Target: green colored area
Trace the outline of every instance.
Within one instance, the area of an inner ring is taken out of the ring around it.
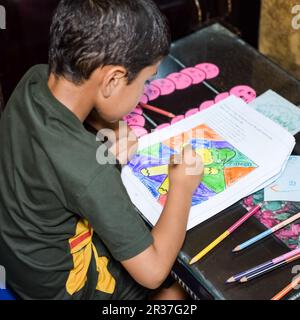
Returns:
[[[236,155],[229,161],[225,164],[225,167],[251,167],[256,168],[257,166],[257,165],[244,155],[240,152],[236,150]]]
[[[225,164],[232,160],[236,156],[236,152],[234,150],[227,148],[217,149],[213,148],[209,150],[211,152],[213,163],[205,166],[206,170],[202,180],[202,183],[208,188],[216,193],[220,193],[226,189],[226,183],[224,173],[224,168]]]
[[[221,165],[225,165],[225,163],[227,163],[236,156],[236,151],[233,150],[228,148],[219,149],[211,148],[210,151],[212,155],[213,159],[213,164],[210,165],[213,166],[217,165],[217,166]]]
[[[209,189],[217,193],[219,193],[225,190],[226,189],[226,185],[223,168],[222,166],[212,165],[206,167],[206,168],[210,167],[216,171],[217,169],[218,173],[216,174],[204,174],[202,181],[203,184]]]
[[[161,143],[157,143],[159,144],[155,144],[148,147],[139,151],[138,150],[138,154],[144,156],[148,156],[159,159],[160,158],[161,148]]]

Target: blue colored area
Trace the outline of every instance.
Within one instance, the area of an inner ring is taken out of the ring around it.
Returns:
[[[1,290],[0,288],[0,300],[16,300],[15,298],[9,290]]]

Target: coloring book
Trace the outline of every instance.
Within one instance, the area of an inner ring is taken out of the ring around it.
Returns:
[[[181,153],[182,148],[189,143],[204,162],[204,174],[201,183],[194,194],[188,224],[189,229],[206,220],[253,192],[261,189],[275,180],[280,176],[295,145],[295,139],[289,132],[247,105],[243,100],[231,96],[208,109],[174,124],[167,128],[140,138],[138,152],[127,166],[123,168],[122,179],[132,201],[146,219],[154,226],[157,222],[167,200],[169,187],[168,168],[169,159],[172,155]]]

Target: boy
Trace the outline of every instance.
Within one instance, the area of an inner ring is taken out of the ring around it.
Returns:
[[[201,164],[197,169],[198,175],[186,176],[186,170],[198,163],[191,149],[186,147],[183,164],[170,166],[170,190],[167,203],[158,223],[150,232],[132,205],[123,185],[117,167],[110,164],[99,165],[96,160],[97,145],[95,136],[85,130],[82,124],[94,108],[102,122],[113,125],[136,106],[142,94],[145,81],[156,73],[160,60],[168,53],[169,41],[166,25],[156,6],[150,0],[61,0],[53,19],[48,66],[34,66],[22,79],[8,103],[0,123],[0,168],[2,176],[0,186],[0,264],[6,268],[8,285],[23,299],[145,299],[153,289],[159,288],[168,275],[183,242],[192,195],[200,181]],[[161,292],[155,298],[178,298],[177,291],[172,287]]]

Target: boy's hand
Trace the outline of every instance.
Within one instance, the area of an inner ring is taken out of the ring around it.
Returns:
[[[120,122],[120,127],[115,131],[117,138],[114,143],[110,149],[110,150],[116,157],[121,165],[126,165],[132,158],[136,152],[138,147],[138,141],[136,136],[132,130],[128,125],[123,123],[122,125]]]
[[[193,194],[201,182],[203,176],[204,166],[201,157],[193,150],[191,145],[187,145],[183,150],[181,155],[176,155],[171,157],[171,163],[169,167],[169,171],[170,189],[180,188],[186,192],[190,195],[194,195]]]

